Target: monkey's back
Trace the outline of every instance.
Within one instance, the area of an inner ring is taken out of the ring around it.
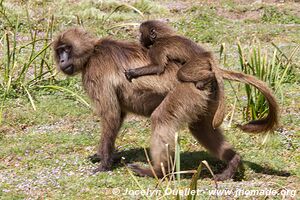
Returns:
[[[190,59],[195,59],[202,54],[208,51],[196,43],[189,39],[182,36],[176,35],[172,36],[165,37],[159,38],[158,38],[150,50],[151,51],[156,54],[160,53],[163,54],[168,57],[169,60],[174,60],[182,62],[186,62],[192,60]]]

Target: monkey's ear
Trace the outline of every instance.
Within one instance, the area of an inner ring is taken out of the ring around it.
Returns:
[[[93,40],[94,51],[95,53],[95,51],[100,49],[101,43],[101,41],[99,40],[95,40],[94,42]]]
[[[150,31],[150,37],[153,41],[157,36],[157,34],[154,28],[153,27]]]

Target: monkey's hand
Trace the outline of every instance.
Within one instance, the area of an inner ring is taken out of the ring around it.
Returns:
[[[97,154],[95,154],[88,157],[88,158],[92,163],[96,163],[101,161],[101,156]]]
[[[97,168],[93,170],[93,172],[94,174],[100,172],[102,172],[111,171],[112,169],[111,165],[108,165],[101,163]]]
[[[135,75],[135,73],[133,69],[130,69],[125,71],[125,75],[128,81],[131,82],[132,82],[132,79],[135,78],[136,78]]]
[[[96,153],[97,154],[94,154],[88,157],[89,160],[93,163],[97,163],[101,161],[102,160],[101,156]],[[113,164],[116,164],[120,162],[122,157],[119,153],[114,153],[112,156]]]

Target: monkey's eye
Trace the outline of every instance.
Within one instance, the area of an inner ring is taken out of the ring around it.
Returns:
[[[69,46],[64,45],[59,47],[56,49],[57,54],[59,55],[63,53],[66,53],[70,55],[71,51],[71,47]]]
[[[71,51],[71,47],[70,46],[66,46],[64,49],[65,52],[70,53]]]
[[[57,48],[57,53],[59,54],[64,52],[69,53],[71,52],[71,47],[66,45],[62,45]]]

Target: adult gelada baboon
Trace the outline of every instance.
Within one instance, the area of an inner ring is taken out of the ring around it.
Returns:
[[[175,143],[174,136],[180,125],[187,123],[192,134],[202,145],[218,158],[228,162],[228,167],[221,174],[217,175],[217,180],[224,180],[233,176],[240,162],[240,157],[223,137],[221,129],[212,129],[212,118],[217,106],[215,92],[211,88],[215,83],[209,83],[205,90],[198,90],[193,83],[182,83],[177,81],[176,74],[178,67],[175,62],[169,62],[164,73],[160,76],[148,76],[142,77],[131,83],[127,81],[124,75],[124,71],[129,69],[129,66],[137,68],[149,64],[150,61],[145,48],[136,43],[130,42],[123,42],[105,38],[99,39],[93,37],[84,30],[77,28],[73,28],[60,33],[54,42],[54,56],[59,69],[67,75],[72,75],[81,72],[83,85],[94,106],[96,112],[101,118],[102,131],[99,148],[96,154],[101,157],[101,162],[96,171],[106,171],[111,169],[113,161],[113,154],[116,138],[121,125],[127,112],[132,112],[140,115],[151,116],[152,131],[150,149],[154,169],[157,176],[162,177],[161,164],[167,166],[166,144],[169,145],[170,154],[173,155]],[[272,130],[277,123],[277,104],[268,87],[262,82],[251,76],[242,73],[226,71],[225,78],[251,84],[258,88],[265,96],[269,104],[269,115],[264,119],[251,122],[240,127],[245,131],[254,132]],[[142,168],[137,165],[131,165],[132,169],[141,176],[153,176],[152,170],[146,168]]]

